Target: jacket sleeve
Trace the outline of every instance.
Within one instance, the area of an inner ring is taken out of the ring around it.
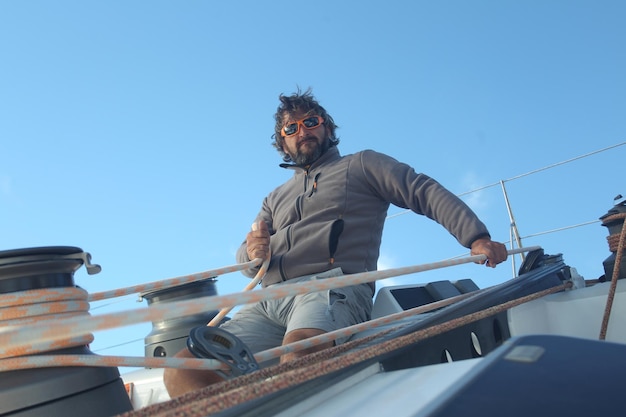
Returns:
[[[363,173],[367,182],[380,197],[399,207],[410,209],[418,214],[424,215],[440,224],[452,234],[462,246],[469,248],[476,239],[489,235],[488,229],[467,204],[431,177],[421,173],[416,173],[413,168],[386,155],[369,150],[361,153],[361,165]]]

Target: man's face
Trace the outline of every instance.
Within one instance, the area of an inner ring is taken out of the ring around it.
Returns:
[[[294,123],[298,131],[294,134],[287,136],[284,128],[282,133],[284,140],[283,151],[290,156],[293,162],[298,165],[306,166],[312,163],[328,150],[330,141],[327,136],[327,130],[321,118],[315,119],[317,115],[300,112],[292,114],[286,114],[283,119],[283,127],[287,126],[293,128]]]

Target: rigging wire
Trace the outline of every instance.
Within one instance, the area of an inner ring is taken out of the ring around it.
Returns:
[[[555,163],[521,174],[483,186],[458,194],[456,195],[460,197],[480,191],[501,185],[502,182],[510,182],[531,175],[569,163],[603,152],[625,145],[626,145],[625,141],[620,143],[616,144],[565,160],[560,162]],[[411,212],[411,210],[407,209],[388,216],[386,219],[394,218]]]

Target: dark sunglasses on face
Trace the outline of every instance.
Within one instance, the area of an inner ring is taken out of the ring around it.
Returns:
[[[281,132],[284,137],[293,136],[299,132],[299,127],[301,126],[305,129],[309,130],[315,128],[324,123],[324,119],[320,116],[314,115],[316,116],[309,116],[305,118],[288,124],[283,127]]]

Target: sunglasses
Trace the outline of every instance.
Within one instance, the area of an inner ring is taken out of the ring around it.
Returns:
[[[282,128],[281,133],[285,137],[293,136],[299,132],[299,127],[301,126],[305,129],[309,130],[315,128],[324,123],[324,119],[320,116],[315,115],[294,122],[286,125]]]

